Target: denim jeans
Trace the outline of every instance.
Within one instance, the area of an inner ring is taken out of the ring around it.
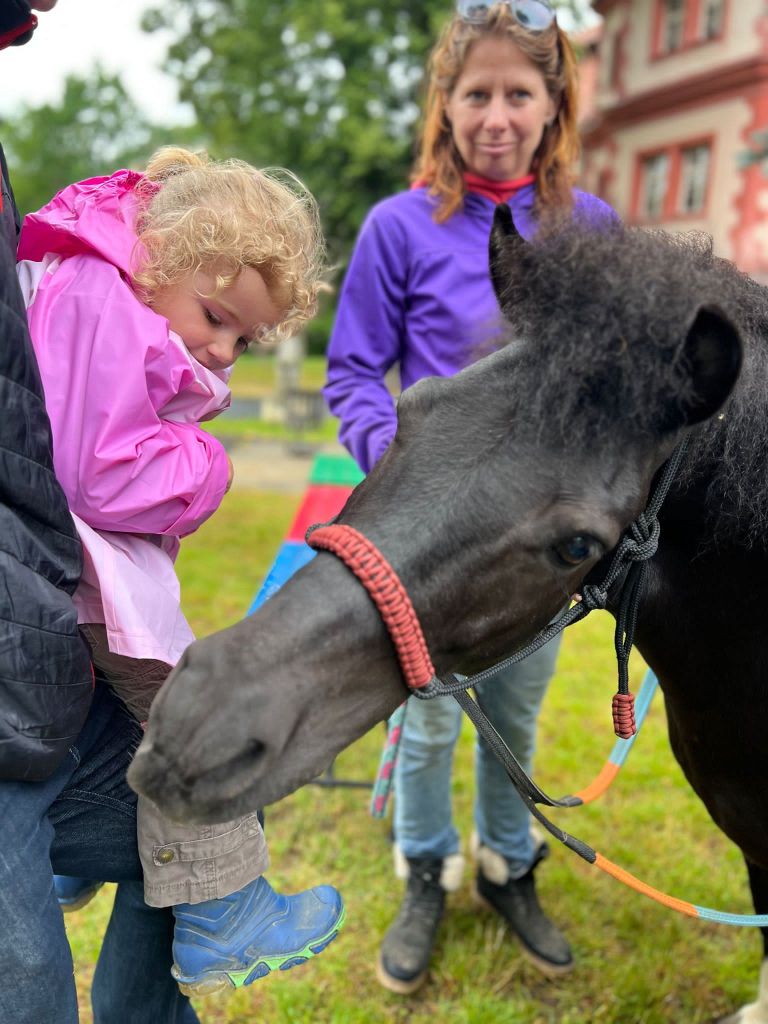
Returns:
[[[461,729],[463,711],[452,696],[423,701],[411,696],[408,701],[395,774],[394,834],[400,850],[407,857],[445,857],[459,851],[460,837],[452,817],[451,782],[454,749]],[[543,697],[553,673],[561,639],[559,635],[530,657],[478,685],[477,695],[484,712],[525,769],[530,772],[535,745],[536,722]],[[530,833],[530,815],[501,765],[483,740],[477,738],[476,761],[475,827],[481,843],[506,858],[513,878],[524,875],[535,859],[536,843]]]
[[[170,974],[174,920],[170,910],[155,910],[144,904],[142,873],[136,842],[136,797],[125,780],[126,769],[142,735],[140,727],[106,688],[98,684],[89,716],[77,740],[57,772],[45,782],[0,782],[0,1021],[10,1024],[77,1024],[78,1016],[72,960],[61,911],[53,890],[53,873],[120,883],[93,980],[92,999],[95,1024],[198,1024],[198,1017]]]

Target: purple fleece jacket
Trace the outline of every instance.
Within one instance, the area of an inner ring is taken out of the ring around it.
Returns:
[[[395,406],[384,380],[386,372],[398,361],[403,390],[425,376],[450,376],[471,362],[484,347],[486,351],[499,327],[500,315],[489,276],[488,244],[495,203],[475,193],[466,194],[463,208],[442,225],[433,221],[436,200],[422,187],[388,197],[371,209],[359,234],[341,292],[335,323],[328,349],[328,376],[324,394],[332,413],[340,419],[339,438],[366,473],[371,469],[394,437],[397,424]],[[538,228],[532,211],[536,187],[530,184],[509,200],[516,228],[524,238],[531,239]],[[619,219],[610,206],[588,193],[574,191],[574,216],[594,226]]]

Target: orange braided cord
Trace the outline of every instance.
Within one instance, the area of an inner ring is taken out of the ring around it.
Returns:
[[[665,906],[689,916],[696,917],[700,916],[696,907],[690,903],[668,895],[641,881],[624,869],[603,857],[600,853],[596,853],[595,865],[619,881]]]
[[[317,528],[308,535],[307,542],[311,547],[329,550],[342,560],[363,584],[377,607],[395,645],[400,663],[407,685],[411,688],[422,688],[434,677],[435,672],[419,622],[408,595],[393,568],[368,539],[352,527],[338,524]]]
[[[630,739],[637,731],[636,727],[634,705],[634,694],[617,692],[613,697],[612,708],[614,731],[617,736],[622,739]]]

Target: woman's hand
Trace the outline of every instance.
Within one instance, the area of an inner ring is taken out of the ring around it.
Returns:
[[[225,493],[231,488],[234,476],[234,466],[231,458],[227,454],[228,468],[228,477],[226,486]]]

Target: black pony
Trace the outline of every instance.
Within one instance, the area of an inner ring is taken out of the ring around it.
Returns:
[[[398,434],[381,461],[351,497],[339,519],[371,538],[399,574],[419,615],[436,670],[478,671],[525,643],[594,574],[645,504],[655,476],[682,435],[691,434],[685,461],[661,512],[661,543],[649,566],[637,622],[636,645],[663,685],[673,752],[713,819],[744,853],[756,911],[768,913],[768,769],[765,599],[768,595],[768,293],[712,253],[709,239],[612,229],[599,235],[577,225],[546,233],[533,244],[524,243],[501,211],[490,242],[494,285],[511,332],[508,345],[451,379],[426,379],[404,393],[398,406]],[[334,556],[322,552],[252,617],[190,647],[153,707],[148,733],[131,770],[131,781],[173,817],[219,820],[278,799],[319,774],[339,751],[393,711],[405,693],[389,637],[365,591]],[[732,1023],[768,1024],[768,966],[763,968],[760,1002],[727,1018]]]

